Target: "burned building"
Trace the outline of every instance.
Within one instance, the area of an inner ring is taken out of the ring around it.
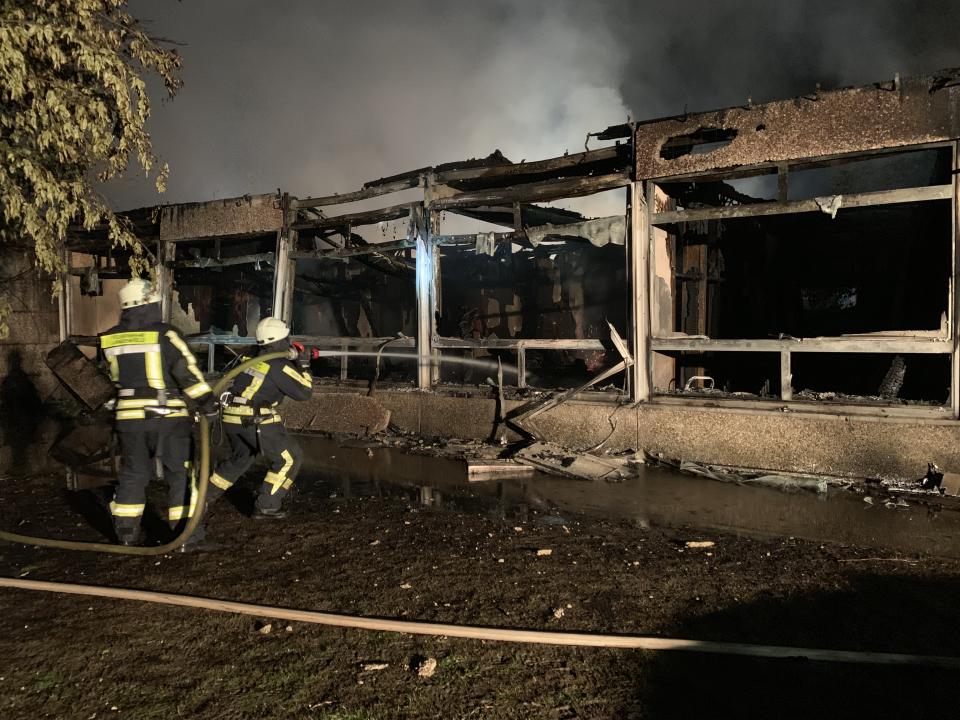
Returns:
[[[496,151],[486,158],[412,170],[340,195],[298,198],[284,193],[143,209],[126,214],[156,259],[167,318],[185,331],[214,372],[243,350],[258,319],[273,314],[290,322],[296,338],[327,353],[312,365],[316,381],[313,401],[288,410],[291,426],[305,430],[370,432],[392,427],[429,436],[512,439],[520,432],[579,448],[635,448],[710,464],[865,477],[908,477],[921,475],[928,461],[960,470],[960,356],[957,345],[957,143],[960,138],[960,70],[781,100],[616,126],[587,136],[587,150],[547,160],[512,162]],[[70,241],[70,273],[61,279],[60,336],[91,345],[115,317],[114,287],[125,275],[125,260],[95,234],[78,234]]]

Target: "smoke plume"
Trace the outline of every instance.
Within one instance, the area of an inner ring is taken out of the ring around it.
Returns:
[[[155,34],[183,42],[185,87],[174,101],[155,105],[151,126],[156,150],[170,163],[172,175],[164,202],[183,202],[273,191],[279,187],[301,196],[351,191],[367,180],[431,164],[486,155],[498,148],[512,161],[539,159],[582,150],[586,133],[625,121],[740,104],[750,96],[756,103],[809,92],[818,84],[831,88],[960,65],[960,18],[950,2],[746,2],[649,3],[630,0],[491,0],[487,2],[335,0],[269,3],[258,0],[210,0],[176,3],[165,0],[137,0],[130,8]],[[113,184],[107,191],[119,209],[158,202],[149,185],[136,177]]]

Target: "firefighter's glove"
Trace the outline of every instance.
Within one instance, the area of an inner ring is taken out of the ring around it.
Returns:
[[[201,415],[209,419],[212,419],[218,416],[220,406],[215,397],[210,396],[199,404],[198,410]]]

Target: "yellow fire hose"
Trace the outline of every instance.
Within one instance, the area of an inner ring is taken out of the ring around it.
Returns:
[[[686,651],[756,657],[770,659],[805,659],[814,661],[890,665],[915,665],[960,670],[960,657],[922,655],[882,652],[777,646],[651,636],[582,632],[566,632],[449,624],[351,615],[295,609],[152,591],[0,577],[0,587],[145,602],[362,630],[533,644],[646,650],[651,651]]]
[[[126,546],[108,543],[75,541],[36,537],[0,531],[0,540],[31,545],[71,550],[80,550],[119,554],[149,556],[166,554],[182,546],[199,526],[203,516],[209,479],[210,453],[210,428],[208,419],[200,415],[199,422],[199,475],[195,511],[178,537],[168,543],[157,546]],[[225,374],[213,387],[213,396],[218,397],[228,387],[233,378],[256,363],[289,356],[287,352],[276,352],[255,357],[242,363]]]

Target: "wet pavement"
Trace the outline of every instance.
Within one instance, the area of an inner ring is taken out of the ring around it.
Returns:
[[[320,479],[344,496],[405,492],[414,503],[457,510],[484,511],[506,517],[524,517],[533,510],[561,525],[565,513],[631,521],[642,527],[679,528],[730,533],[747,537],[794,537],[812,541],[850,544],[914,554],[960,558],[960,511],[929,494],[892,501],[878,485],[876,494],[830,486],[825,493],[747,486],[691,476],[671,469],[648,466],[638,469],[638,475],[619,482],[574,480],[540,473],[525,478],[468,482],[466,462],[382,447],[348,447],[326,437],[300,437],[305,456],[303,477]]]

